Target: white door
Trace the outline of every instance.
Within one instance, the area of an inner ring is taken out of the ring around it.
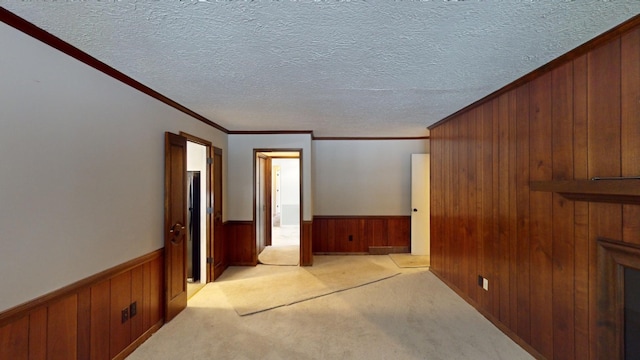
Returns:
[[[430,200],[429,196],[430,190],[430,159],[429,154],[411,154],[412,165],[411,204],[411,255],[430,255]]]

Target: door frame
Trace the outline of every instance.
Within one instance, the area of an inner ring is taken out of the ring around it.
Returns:
[[[204,250],[207,258],[206,275],[204,278],[205,283],[212,282],[213,280],[213,260],[208,259],[213,259],[214,243],[215,239],[214,235],[213,218],[213,204],[214,200],[213,196],[214,192],[213,173],[213,168],[214,148],[211,142],[185,132],[181,131],[179,135],[185,137],[189,141],[204,146],[206,149],[207,164],[206,169],[206,214],[206,229],[205,234],[206,238],[205,242],[206,246]]]
[[[302,263],[303,249],[303,212],[304,207],[303,178],[303,148],[253,148],[253,219],[254,223],[253,230],[254,240],[253,257],[253,262],[257,264],[258,251],[257,244],[258,235],[257,232],[258,223],[256,210],[257,202],[257,194],[256,190],[258,178],[257,169],[257,160],[260,153],[294,152],[298,153],[299,167],[299,211],[299,221],[300,227],[299,242],[300,252],[299,250],[300,264]],[[265,243],[271,244],[271,185],[269,185],[265,201],[268,205],[265,217],[268,219],[269,229],[266,233],[268,237],[265,241]],[[265,176],[270,183],[272,176],[271,157],[267,156],[269,162]],[[273,158],[285,158],[281,156],[276,156]]]
[[[187,188],[187,159],[186,155],[187,141],[185,137],[169,132],[165,132],[165,170],[164,203],[164,227],[163,231],[164,243],[164,318],[165,322],[169,322],[187,306],[187,254],[186,236]]]

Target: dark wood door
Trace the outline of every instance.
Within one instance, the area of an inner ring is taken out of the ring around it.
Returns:
[[[255,212],[256,234],[256,251],[254,254],[254,262],[257,262],[257,255],[263,251],[266,245],[266,228],[265,224],[266,218],[266,207],[267,205],[265,196],[266,166],[266,157],[262,155],[258,155],[257,159],[256,176],[256,207]]]
[[[226,258],[225,253],[223,227],[223,213],[222,178],[222,149],[214,148],[213,165],[213,188],[214,192],[213,197],[213,211],[214,215],[213,236],[213,254],[208,255],[214,259],[212,263],[210,263],[210,271],[213,275],[215,280],[224,270],[224,263]]]
[[[186,137],[166,132],[165,137],[165,222],[164,226],[165,240],[165,322],[170,321],[187,306],[187,300],[186,282],[187,276],[187,255],[186,228],[187,206]]]

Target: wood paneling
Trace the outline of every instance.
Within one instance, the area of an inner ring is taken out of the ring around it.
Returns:
[[[110,350],[111,312],[105,309],[110,309],[111,295],[111,281],[107,280],[90,287],[91,295],[91,309],[103,309],[103,311],[92,311],[90,319],[91,326],[90,333],[91,334],[90,349],[91,359],[101,360],[110,358]]]
[[[313,221],[303,221],[301,231],[300,263],[301,266],[312,266],[313,264]]]
[[[29,320],[28,316],[26,316],[12,323],[6,325],[0,328],[0,359],[29,359]]]
[[[153,332],[159,328],[162,320],[163,274],[164,261],[161,249],[80,281],[67,287],[0,314],[0,359],[109,359],[129,353]],[[137,315],[124,323],[121,322],[121,311],[129,306],[133,301],[137,302]]]
[[[410,248],[410,216],[316,216],[313,221],[313,253],[368,253],[374,249],[378,254],[380,249],[386,249],[386,252],[395,252],[399,249],[407,252]]]
[[[77,357],[77,299],[77,294],[72,294],[48,306],[47,335],[47,359],[61,359],[59,360],[74,359]]]
[[[253,266],[257,265],[257,260],[255,236],[254,221],[230,221],[225,223],[225,245],[228,264],[234,266]]]
[[[601,202],[575,201],[556,193],[532,189],[531,182],[587,180],[594,176],[640,176],[640,28],[634,28],[610,38],[579,56],[573,56],[564,62],[558,62],[525,81],[454,116],[431,129],[432,199],[431,270],[517,341],[526,343],[534,355],[552,359],[597,359],[598,297],[597,238],[602,237],[628,243],[640,243],[640,205],[628,202],[624,205]],[[480,274],[489,280],[489,291],[484,291],[475,284]]]
[[[42,307],[32,312],[29,316],[29,360],[43,360],[47,358],[47,318],[48,308]]]

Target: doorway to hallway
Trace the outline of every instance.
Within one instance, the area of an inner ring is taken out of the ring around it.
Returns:
[[[302,186],[300,152],[288,150],[255,150],[255,195],[255,216],[256,246],[259,262],[274,265],[298,265],[300,257],[300,245],[301,205],[302,201],[301,190]],[[279,263],[281,257],[283,264]]]

